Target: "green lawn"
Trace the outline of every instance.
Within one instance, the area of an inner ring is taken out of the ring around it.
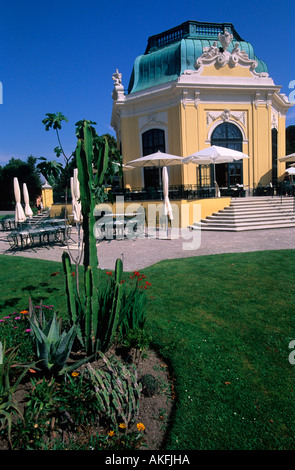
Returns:
[[[293,398],[295,394],[295,366],[289,363],[289,342],[295,338],[295,251],[291,250],[252,253],[226,254],[164,261],[142,271],[152,285],[148,291],[151,297],[148,311],[147,326],[153,335],[156,347],[169,362],[175,379],[176,399],[173,419],[169,426],[169,434],[165,449],[209,449],[295,449],[295,410]],[[43,303],[54,304],[60,312],[66,312],[63,277],[61,264],[2,255],[0,259],[1,277],[1,317],[18,308],[26,308],[29,294],[37,301],[43,299]]]

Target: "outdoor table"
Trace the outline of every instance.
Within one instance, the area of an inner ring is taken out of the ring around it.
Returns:
[[[140,218],[135,218],[137,215],[137,213],[105,213],[102,221],[99,220],[95,223],[98,230],[98,238],[106,237],[104,238],[109,239],[113,239],[114,235],[117,238],[122,238],[131,234],[131,227],[133,228],[134,226],[138,227],[140,223]]]
[[[46,224],[42,223],[42,224],[31,225],[29,224],[18,230],[13,231],[8,235],[7,240],[9,243],[11,248],[23,248],[34,245],[38,244],[40,245],[52,242],[65,241],[70,235],[70,227],[62,225],[58,225]]]

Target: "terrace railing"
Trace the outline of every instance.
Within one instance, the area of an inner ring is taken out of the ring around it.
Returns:
[[[242,39],[235,30],[233,25],[230,23],[213,23],[193,21],[187,21],[178,26],[156,35],[149,37],[145,54],[147,54],[174,42],[181,40],[182,38],[213,39],[218,40],[218,34],[223,33],[225,28],[231,33],[233,34],[235,40],[242,41]]]

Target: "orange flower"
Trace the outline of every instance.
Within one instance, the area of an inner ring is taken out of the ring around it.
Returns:
[[[108,434],[110,437],[114,436],[115,432],[112,430],[111,431],[110,430]]]
[[[72,375],[74,377],[78,377],[79,375],[79,373],[77,372],[72,372],[71,376]]]
[[[28,312],[28,310],[24,310],[19,313],[23,314],[27,314]]]
[[[126,429],[126,427],[127,427],[125,423],[120,423],[119,426],[121,429]]]
[[[143,431],[145,429],[145,425],[142,423],[138,423],[137,426],[138,431]]]

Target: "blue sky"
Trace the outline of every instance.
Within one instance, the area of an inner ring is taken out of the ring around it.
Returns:
[[[295,80],[294,34],[295,0],[277,2],[273,0],[235,2],[226,0],[199,2],[195,0],[119,1],[104,2],[96,0],[81,1],[71,0],[53,0],[46,2],[31,0],[11,0],[1,4],[0,19],[0,79],[3,89],[3,102],[0,106],[0,165],[4,165],[11,157],[25,159],[31,154],[37,157],[56,158],[53,149],[57,144],[54,131],[46,132],[41,121],[48,112],[61,112],[70,119],[61,132],[62,142],[67,153],[71,153],[76,145],[74,130],[76,121],[86,118],[95,121],[98,134],[114,133],[110,126],[112,103],[111,93],[113,86],[112,75],[117,67],[123,76],[123,84],[127,89],[134,59],[145,51],[148,37],[166,30],[188,20],[223,22],[231,22],[241,37],[253,45],[256,55],[268,64],[270,74],[276,85],[281,85],[283,94],[289,95],[292,90],[288,87],[291,80]],[[295,106],[288,112],[287,125],[295,124]]]

